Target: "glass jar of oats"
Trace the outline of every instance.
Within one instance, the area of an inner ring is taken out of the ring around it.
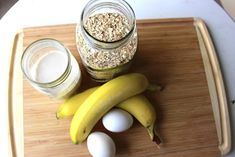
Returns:
[[[83,63],[87,71],[93,79],[99,82],[104,82],[109,80],[118,75],[127,71],[136,52],[137,48],[137,42],[138,40],[137,35],[136,22],[135,15],[133,10],[129,4],[123,0],[91,0],[84,8],[81,15],[80,22],[77,26],[76,31],[76,42],[77,48]]]

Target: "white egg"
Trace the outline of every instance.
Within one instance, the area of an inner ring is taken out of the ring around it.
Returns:
[[[113,109],[103,116],[102,122],[105,128],[110,131],[113,132],[122,132],[128,129],[132,126],[133,122],[133,119],[131,115],[127,112],[123,110],[119,109]]]
[[[102,132],[94,132],[90,134],[87,139],[87,146],[90,153],[93,157],[115,157],[116,149],[115,145],[111,137],[110,137],[106,134]]]

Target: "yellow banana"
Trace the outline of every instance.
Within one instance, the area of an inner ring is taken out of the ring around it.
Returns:
[[[65,117],[73,116],[76,111],[79,107],[86,99],[89,95],[93,93],[97,88],[98,90],[98,87],[94,87],[89,89],[88,89],[83,92],[73,96],[74,97],[72,97],[68,99],[62,104],[59,107],[56,113],[57,120],[58,119],[63,119]]]
[[[137,95],[127,99],[116,106],[117,107],[122,109],[128,112],[134,116],[145,128],[147,128],[149,134],[152,141],[156,141],[157,145],[161,143],[161,141],[157,135],[155,130],[156,113],[154,108],[152,105],[145,96],[138,94],[140,95]]]
[[[72,120],[70,128],[70,136],[73,143],[77,144],[83,142],[87,137],[94,126],[103,115],[107,112],[114,106],[126,99],[130,97],[138,94],[144,91],[150,85],[147,79],[144,75],[137,73],[133,73],[131,74],[123,75],[116,78],[106,83],[93,92],[82,104],[77,110]]]

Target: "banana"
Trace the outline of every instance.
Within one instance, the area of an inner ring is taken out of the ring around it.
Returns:
[[[116,78],[104,84],[92,93],[82,104],[77,110],[72,120],[70,128],[70,136],[73,143],[76,144],[82,143],[86,139],[90,132],[101,117],[113,107],[124,100],[130,97],[138,94],[146,90],[149,85],[147,78],[143,75],[138,73],[133,73],[131,74],[123,75]]]
[[[155,130],[156,113],[154,108],[152,105],[145,96],[144,96],[140,94],[138,95],[137,95],[127,99],[124,101],[118,104],[116,107],[120,108],[128,112],[134,116],[148,131],[150,137],[152,141],[156,141],[157,145],[158,144],[162,143]]]
[[[156,113],[154,108],[152,105],[145,96],[138,94],[140,95],[137,95],[127,99],[116,106],[128,112],[134,116],[144,127],[146,127],[152,140],[153,140],[154,134],[153,130],[154,128],[156,117]]]
[[[62,104],[59,107],[56,113],[56,118],[59,119],[63,119],[65,117],[73,116],[76,111],[80,106],[86,99],[89,95],[93,93],[97,88],[98,90],[98,87],[94,87],[89,89],[88,89],[83,92],[76,95],[68,99]]]

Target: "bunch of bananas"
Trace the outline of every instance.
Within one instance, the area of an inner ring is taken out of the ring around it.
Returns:
[[[57,111],[56,116],[59,120],[65,117],[73,116],[70,128],[70,133],[71,139],[74,144],[78,144],[83,142],[88,136],[95,125],[102,117],[106,113],[115,106],[124,110],[131,114],[147,129],[151,139],[152,140],[159,144],[160,140],[155,131],[154,126],[155,126],[156,114],[154,108],[145,96],[140,94],[147,89],[150,85],[147,79],[144,75],[137,73],[132,73],[130,74],[122,75],[98,87],[94,87],[74,96],[66,101],[59,107]]]

